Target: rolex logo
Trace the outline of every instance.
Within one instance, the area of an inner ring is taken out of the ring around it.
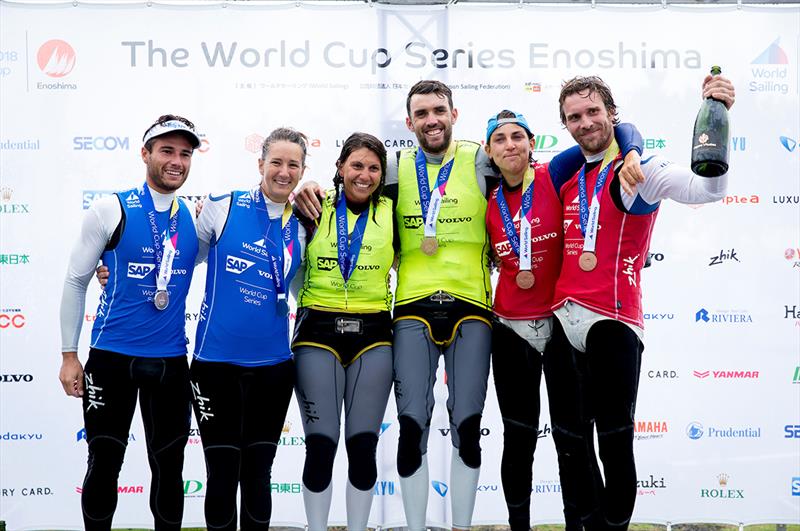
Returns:
[[[723,487],[728,485],[729,476],[725,473],[722,473],[718,475],[718,477],[719,485]]]
[[[287,421],[288,422],[285,422],[283,427],[282,430],[283,433],[289,433],[291,429],[292,423]]]
[[[13,189],[3,186],[5,187],[0,188],[0,199],[4,202],[9,202],[11,199],[13,191]]]

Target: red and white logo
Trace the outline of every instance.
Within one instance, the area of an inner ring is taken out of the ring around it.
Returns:
[[[37,59],[38,65],[41,71],[50,77],[59,78],[67,76],[74,69],[76,58],[76,54],[71,45],[62,40],[57,39],[53,39],[44,43],[39,49],[37,55]]]

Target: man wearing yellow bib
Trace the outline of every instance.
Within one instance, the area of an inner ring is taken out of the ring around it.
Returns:
[[[410,89],[407,99],[407,127],[415,133],[419,147],[400,151],[397,164],[390,164],[385,194],[395,200],[395,220],[399,238],[399,262],[394,319],[394,385],[400,428],[397,462],[408,529],[415,530],[425,529],[429,481],[426,455],[430,421],[434,405],[433,388],[440,356],[444,357],[448,391],[447,405],[453,446],[450,485],[453,529],[470,528],[481,461],[480,422],[486,396],[491,344],[491,289],[487,255],[488,243],[485,226],[487,178],[491,179],[488,189],[496,180],[484,151],[477,143],[452,140],[452,127],[458,117],[449,87],[438,81],[422,80]]]

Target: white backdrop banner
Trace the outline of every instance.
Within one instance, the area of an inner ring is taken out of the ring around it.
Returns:
[[[506,107],[526,114],[537,136],[536,157],[544,161],[573,143],[559,121],[557,99],[561,81],[577,75],[599,74],[612,86],[622,119],[636,124],[644,135],[646,152],[688,164],[693,120],[700,104],[700,82],[715,63],[738,87],[732,123],[730,196],[701,208],[664,203],[650,251],[652,266],[643,272],[647,327],[636,424],[638,495],[634,522],[800,522],[800,99],[798,95],[800,7],[633,7],[456,5],[450,8],[337,5],[23,5],[0,1],[0,517],[12,529],[81,529],[79,493],[87,461],[79,401],[65,397],[57,378],[60,361],[58,310],[66,262],[86,208],[95,198],[141,183],[144,171],[139,154],[141,133],[159,114],[174,113],[190,117],[204,135],[183,193],[191,198],[255,184],[260,141],[275,126],[292,125],[312,138],[307,177],[329,185],[342,140],[357,129],[379,135],[391,152],[416,143],[404,125],[406,90],[420,78],[437,78],[451,85],[459,115],[455,137],[481,140],[488,117]],[[304,526],[301,487],[304,439],[297,405],[291,404],[272,475],[273,525]],[[492,390],[482,424],[483,460],[474,523],[506,523],[499,471],[503,427]],[[148,506],[149,476],[141,423],[135,420],[121,477],[115,527],[152,527]],[[387,527],[405,523],[395,462],[398,427],[391,399],[378,448],[380,464],[370,524]],[[449,438],[444,389],[439,385],[430,439],[429,526],[449,525]],[[536,523],[561,522],[560,484],[545,401],[534,473],[533,516]],[[185,464],[185,525],[203,525],[205,474],[200,438],[193,423]],[[346,455],[341,450],[336,463],[331,524],[345,522]],[[187,305],[187,335],[194,336],[206,267],[199,266]],[[90,286],[80,355],[84,361],[99,290]]]

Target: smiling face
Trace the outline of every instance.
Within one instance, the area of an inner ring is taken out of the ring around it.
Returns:
[[[142,159],[146,165],[146,179],[149,186],[158,192],[166,194],[176,191],[183,185],[189,174],[193,151],[192,146],[183,134],[175,134],[161,135],[153,140],[150,151],[143,147],[141,153]]]
[[[610,145],[614,135],[613,124],[614,116],[606,107],[601,97],[594,91],[585,91],[569,95],[565,98],[562,108],[566,127],[585,155],[593,155],[604,152]]]
[[[348,201],[357,204],[367,203],[380,184],[382,172],[381,162],[378,156],[370,149],[363,147],[352,152],[344,162],[338,163],[338,172],[342,176],[345,195]]]
[[[419,144],[426,153],[438,155],[445,153],[452,139],[452,126],[456,122],[458,114],[457,110],[451,108],[446,97],[435,93],[415,94],[411,97],[409,105],[409,115],[406,119],[407,128],[415,134]]]
[[[484,145],[487,154],[501,171],[504,178],[509,185],[514,186],[522,182],[526,170],[530,164],[530,154],[533,148],[533,139],[528,137],[527,131],[518,124],[510,123],[500,126],[492,133],[488,144]]]
[[[302,146],[292,142],[281,140],[273,143],[269,146],[265,158],[259,159],[258,163],[259,171],[262,176],[260,187],[263,193],[272,201],[278,203],[287,202],[291,193],[297,185],[304,172]]]

